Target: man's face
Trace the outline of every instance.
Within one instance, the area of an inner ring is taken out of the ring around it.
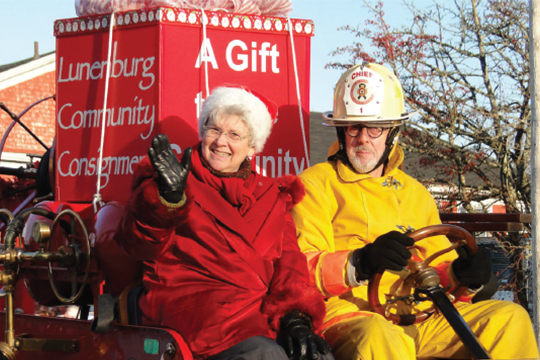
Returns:
[[[345,131],[346,150],[349,160],[357,172],[365,174],[369,172],[374,177],[382,176],[382,171],[383,167],[381,164],[377,169],[373,169],[381,157],[385,149],[385,144],[388,134],[388,129],[379,129],[380,136],[373,138],[377,135],[377,131],[370,129],[371,137],[366,128],[361,125],[349,126]],[[357,134],[357,136],[351,136],[348,134]]]

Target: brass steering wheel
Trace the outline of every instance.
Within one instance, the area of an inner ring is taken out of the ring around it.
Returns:
[[[425,310],[421,310],[407,314],[396,314],[391,311],[398,301],[404,301],[410,304],[413,297],[411,294],[412,288],[419,288],[435,286],[439,285],[440,280],[433,267],[429,266],[432,261],[438,257],[450,251],[455,250],[462,246],[466,246],[470,255],[475,254],[478,250],[476,242],[473,236],[465,230],[455,225],[444,224],[425,227],[406,235],[415,240],[415,243],[432,236],[446,235],[453,245],[447,248],[434,253],[423,261],[417,262],[410,259],[409,258],[407,268],[409,272],[407,276],[397,281],[395,284],[397,288],[396,291],[390,294],[386,294],[387,300],[385,304],[381,304],[379,298],[379,285],[384,271],[380,270],[375,273],[369,281],[368,288],[368,301],[372,310],[398,325],[409,325],[421,322],[427,319],[435,310],[434,306]],[[454,301],[462,295],[467,288],[461,285],[453,289],[448,294],[450,299]]]

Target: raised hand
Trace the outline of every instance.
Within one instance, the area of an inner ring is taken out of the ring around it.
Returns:
[[[157,175],[156,180],[161,197],[168,202],[176,204],[182,199],[183,193],[186,186],[191,160],[191,156],[192,148],[185,149],[181,163],[178,160],[169,143],[168,137],[164,134],[158,134],[152,140],[151,146],[148,150],[148,156]]]

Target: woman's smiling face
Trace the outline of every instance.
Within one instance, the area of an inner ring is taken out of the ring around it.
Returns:
[[[223,114],[216,120],[210,119],[205,126],[205,131],[202,140],[202,155],[209,165],[215,170],[223,172],[236,172],[247,157],[252,156],[255,152],[254,147],[250,146],[249,132],[248,128],[238,115]],[[241,139],[235,142],[231,137],[235,137]]]

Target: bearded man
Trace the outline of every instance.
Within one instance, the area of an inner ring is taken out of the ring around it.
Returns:
[[[435,313],[422,323],[397,325],[372,310],[368,301],[368,284],[376,274],[388,270],[400,273],[412,260],[419,262],[452,245],[445,236],[432,237],[415,243],[407,234],[411,231],[441,223],[435,201],[425,187],[400,169],[405,154],[396,143],[400,125],[413,114],[404,112],[404,97],[400,82],[393,73],[381,65],[365,63],[352,67],[343,74],[336,87],[333,112],[324,113],[325,125],[337,127],[338,140],[330,148],[328,161],[306,169],[300,176],[307,192],[303,200],[292,209],[299,245],[307,258],[311,281],[325,297],[327,310],[322,331],[337,360],[396,360],[410,360],[418,358],[450,358],[461,359],[470,357],[469,351],[443,316]],[[439,277],[442,288],[464,286],[468,289],[455,306],[487,353],[494,359],[515,359],[538,358],[538,350],[529,315],[521,306],[511,302],[492,300],[471,303],[471,297],[489,281],[491,273],[489,260],[483,250],[475,253],[460,247],[459,256],[451,250],[431,263]],[[400,275],[386,271],[379,284],[381,294],[389,294]]]

